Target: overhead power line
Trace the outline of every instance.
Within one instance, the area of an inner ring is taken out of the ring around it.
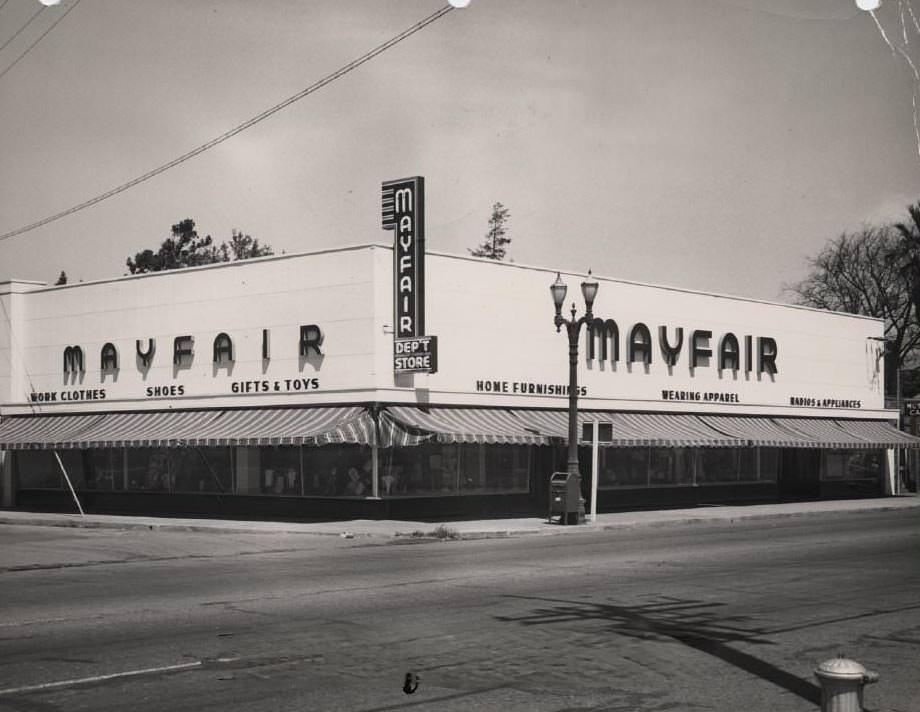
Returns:
[[[81,0],[75,0],[71,6],[55,20],[53,24],[48,28],[31,44],[11,63],[0,73],[0,80],[38,44],[48,34],[78,5]]]
[[[154,177],[218,145],[320,89],[350,72],[451,12],[454,7],[447,5],[399,33],[383,43],[283,101],[256,115],[235,127],[182,155],[121,185],[74,206],[22,227],[0,235],[0,240],[8,239],[38,228],[94,205],[129,189]]]
[[[41,14],[45,7],[41,6],[36,11],[9,39],[0,46],[0,52],[4,49],[12,42]]]

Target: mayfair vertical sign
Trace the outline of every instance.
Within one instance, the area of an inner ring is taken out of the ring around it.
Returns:
[[[425,311],[424,294],[425,282],[424,177],[416,177],[387,181],[382,184],[382,228],[394,231],[394,373],[425,372],[434,373],[437,369],[437,339],[425,336]]]
[[[394,230],[394,331],[396,338],[414,338],[425,334],[424,317],[424,177],[415,177],[384,182],[382,186],[383,229]]]

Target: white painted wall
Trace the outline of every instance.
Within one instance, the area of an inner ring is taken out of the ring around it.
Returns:
[[[31,281],[14,280],[0,283],[0,403],[9,402],[13,393],[28,393],[28,381],[24,376],[22,349],[24,335],[23,312],[25,301],[24,294],[45,286],[44,283]]]
[[[10,350],[9,325],[0,330],[0,401],[4,414],[32,412],[27,403],[29,379],[38,392],[57,393],[57,400],[38,404],[40,412],[158,409],[382,401],[500,406],[566,407],[568,397],[515,393],[515,384],[568,385],[567,338],[555,330],[549,289],[556,271],[429,252],[426,259],[426,331],[439,339],[439,372],[396,377],[393,373],[392,248],[382,244],[299,255],[291,255],[104,281],[35,289],[13,296],[16,345]],[[584,333],[580,340],[579,383],[588,390],[579,407],[590,408],[836,417],[894,417],[883,409],[882,378],[875,361],[884,327],[880,320],[600,278],[595,315],[616,320],[620,328],[620,361],[616,365],[587,362]],[[722,334],[769,336],[777,341],[779,373],[773,378],[717,369],[715,352],[708,366],[690,370],[690,340],[693,329],[711,329],[714,353]],[[643,321],[653,333],[654,349],[651,367],[627,363],[626,336],[634,322]],[[319,324],[324,333],[323,360],[300,363],[297,348],[301,324]],[[684,344],[676,366],[669,372],[658,345],[658,325],[684,328]],[[87,370],[74,384],[62,373],[63,349],[69,344],[83,347]],[[215,368],[212,362],[213,339],[221,331],[232,337],[236,356],[232,368]],[[196,341],[192,367],[174,369],[172,361],[173,338],[189,333]],[[664,400],[661,391],[732,394],[739,403]],[[116,344],[121,362],[117,377],[100,372],[100,350],[106,341]],[[145,374],[136,361],[135,339],[156,339],[154,364]],[[859,408],[792,406],[790,397],[859,401]],[[565,275],[568,307],[574,299],[583,314],[579,275]],[[261,329],[271,329],[271,360],[261,361]],[[477,391],[477,381],[506,383],[507,394]],[[318,388],[290,391],[287,381],[318,378]],[[183,395],[152,396],[146,388],[182,386]],[[259,382],[258,392],[232,393],[233,383]],[[84,392],[79,400],[61,401],[62,393]],[[88,399],[85,394],[105,390],[105,398]]]
[[[268,258],[96,282],[41,289],[20,297],[22,320],[20,347],[24,360],[13,364],[14,373],[24,362],[35,391],[56,394],[56,400],[38,403],[41,412],[155,409],[342,402],[372,398],[374,381],[373,300],[373,250],[365,248]],[[300,359],[298,348],[300,325],[318,324],[324,333],[323,359]],[[86,371],[76,380],[63,374],[63,352],[67,345],[81,345],[86,359]],[[234,359],[232,366],[215,367],[212,359],[214,338],[223,331],[233,339]],[[184,334],[194,337],[194,357],[190,366],[173,367],[173,339]],[[102,374],[99,355],[105,342],[114,343],[119,355],[118,374]],[[136,355],[136,340],[141,339],[146,350],[147,338],[154,338],[157,348],[150,369],[143,370]],[[3,412],[28,412],[26,388],[11,389]],[[148,387],[182,387],[182,395],[159,396],[148,393]],[[270,329],[271,359],[265,363],[262,358],[262,329]],[[258,382],[257,391],[233,393],[233,383]],[[299,391],[293,387],[303,379],[310,383]]]
[[[580,398],[579,407],[837,417],[877,417],[883,413],[883,377],[875,369],[881,344],[868,338],[883,335],[883,322],[873,319],[596,277],[600,285],[594,308],[595,315],[614,319],[620,327],[620,361],[616,365],[587,362],[584,331],[579,342],[579,385],[587,387],[587,395]],[[549,286],[555,279],[556,271],[431,253],[427,257],[427,332],[439,337],[439,373],[389,380],[390,392],[383,398],[497,406],[566,407],[568,397],[515,394],[515,383],[568,385],[568,342],[564,329],[557,335]],[[776,340],[778,374],[772,379],[752,373],[716,369],[718,340],[728,330],[736,335],[743,349],[743,335],[769,336]],[[627,364],[626,339],[629,329],[640,320],[651,330],[655,349],[651,365]],[[694,329],[712,330],[710,366],[690,370],[690,336]],[[658,343],[658,325],[667,325],[670,339],[675,340],[675,326],[684,329],[684,344],[675,367],[669,371]],[[663,400],[662,391],[734,394],[739,403]],[[584,275],[563,274],[568,290],[564,316],[569,317],[572,300],[577,304],[579,317],[585,312],[580,286]],[[789,405],[791,397],[860,402],[859,408],[802,407]],[[495,394],[476,392],[478,380],[507,383],[509,393]],[[382,249],[377,258],[386,263],[390,254]],[[389,352],[392,337],[386,337],[382,349]]]

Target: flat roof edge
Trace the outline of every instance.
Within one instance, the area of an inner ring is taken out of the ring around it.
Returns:
[[[301,252],[288,253],[161,271],[124,275],[96,280],[76,282],[63,285],[49,285],[45,282],[29,280],[7,280],[0,283],[0,293],[4,285],[21,284],[36,287],[26,290],[32,293],[156,277],[179,273],[183,274],[208,270],[240,267],[249,264],[292,259],[324,254],[379,248],[392,251],[393,245],[378,241],[367,242]],[[813,312],[847,318],[865,320],[885,324],[881,318],[748,297],[645,282],[601,275],[591,275],[596,279],[609,282],[686,294],[690,294]],[[550,275],[554,272],[575,276],[586,276],[586,274],[570,270],[521,263],[500,261],[427,249],[426,254],[438,257],[491,265],[497,267],[544,272]]]
[[[284,253],[244,259],[158,271],[124,275],[93,280],[75,282],[62,285],[49,285],[45,282],[17,280],[11,282],[42,285],[42,288],[29,290],[29,293],[34,293],[134,280],[161,277],[172,275],[227,268],[237,268],[251,264],[299,258],[329,253],[355,251],[388,246],[374,243],[362,243],[293,253]],[[0,287],[5,283],[0,282]]]

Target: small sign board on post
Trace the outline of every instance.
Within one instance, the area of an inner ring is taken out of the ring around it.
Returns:
[[[582,423],[582,435],[581,440],[591,443],[592,449],[591,464],[590,511],[589,520],[594,523],[597,519],[598,483],[599,473],[599,443],[609,443],[613,441],[613,424],[609,422],[602,422],[595,420]]]
[[[920,400],[905,400],[902,402],[903,408],[902,414],[907,417],[915,417],[920,416]]]
[[[394,373],[422,372],[435,373],[437,369],[437,336],[421,336],[413,338],[394,339]]]
[[[612,423],[608,422],[598,422],[598,442],[608,443],[613,441],[612,428]],[[581,440],[587,442],[593,442],[594,438],[593,431],[593,421],[591,422],[586,422],[582,424],[582,436]]]

